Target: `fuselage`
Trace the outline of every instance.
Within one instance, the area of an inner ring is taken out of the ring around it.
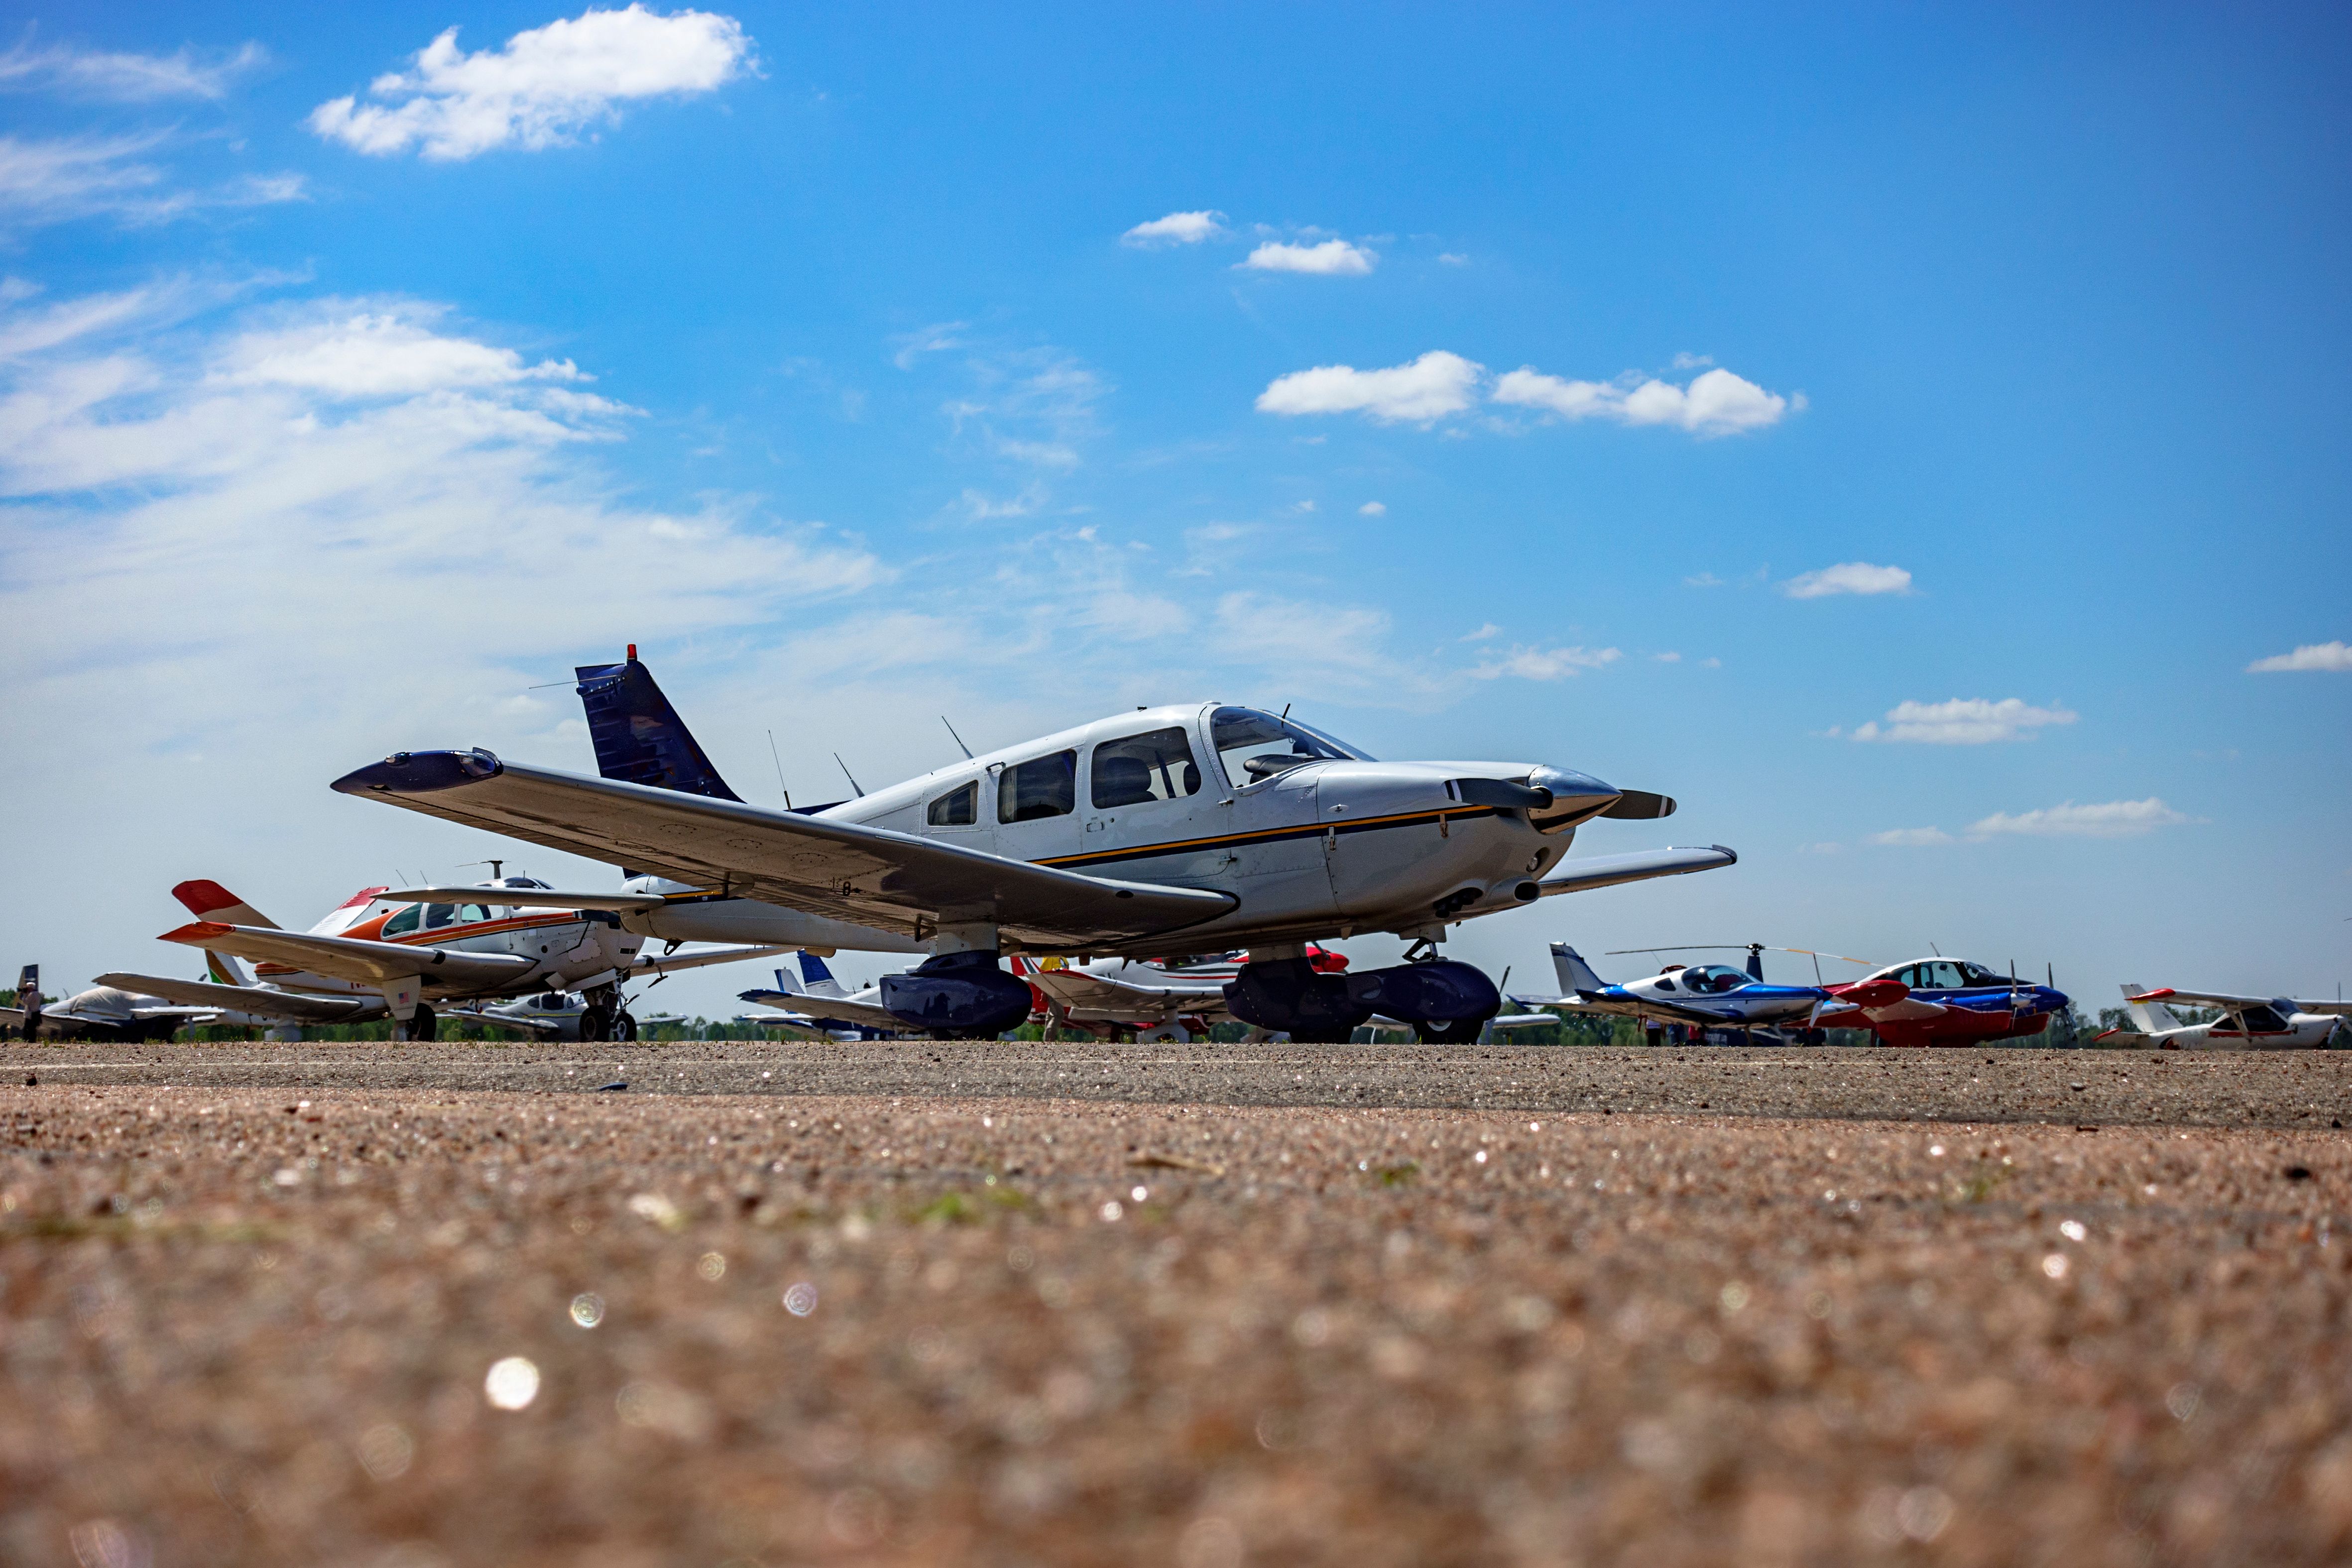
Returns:
[[[972,758],[812,813],[1105,878],[1227,892],[1236,903],[1224,915],[1120,949],[1130,956],[1158,956],[1380,931],[1433,937],[1448,924],[1533,902],[1540,877],[1567,853],[1577,826],[1617,802],[1618,791],[1584,775],[1523,762],[1379,762],[1316,730],[1254,710],[1197,704],[1139,709]],[[633,885],[670,896],[670,906],[624,917],[630,929],[669,939],[793,941],[806,946],[920,951],[907,939],[647,877]]]

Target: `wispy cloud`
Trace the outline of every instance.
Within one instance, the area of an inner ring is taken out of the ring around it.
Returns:
[[[218,99],[225,97],[235,79],[267,62],[268,55],[258,43],[247,42],[229,52],[200,52],[187,46],[170,55],[151,55],[83,48],[61,44],[36,47],[29,36],[0,57],[0,90],[33,90],[119,101],[143,102],[176,99]]]
[[[1882,721],[1869,721],[1854,728],[1849,738],[1862,742],[1975,745],[2029,739],[2041,728],[2074,724],[2079,715],[2062,707],[2037,707],[2017,698],[1998,700],[1956,699],[1932,704],[1906,700],[1888,711]]]
[[[617,120],[623,103],[655,98],[704,94],[758,67],[751,39],[732,17],[689,10],[663,16],[635,2],[623,10],[592,10],[514,35],[501,47],[467,54],[457,46],[456,26],[444,31],[415,57],[412,69],[379,76],[366,89],[372,103],[350,94],[319,105],[307,121],[316,133],[370,155],[387,156],[415,149],[428,159],[456,162],[508,145],[535,151],[568,143],[585,130]]]
[[[1260,412],[1289,416],[1360,412],[1381,423],[1416,422],[1425,424],[1473,407],[1482,367],[1445,350],[1433,350],[1405,365],[1364,371],[1342,363],[1294,372],[1276,378],[1255,401]]]
[[[1927,847],[1947,845],[1961,841],[1982,842],[2004,837],[2120,839],[2141,836],[2162,828],[2186,824],[2199,821],[2168,806],[2158,797],[2083,805],[2073,802],[2016,813],[1995,813],[1977,821],[1959,837],[1934,826],[1892,830],[1870,835],[1869,843],[1896,847]]]
[[[1578,646],[1546,648],[1516,645],[1507,652],[1488,660],[1468,672],[1475,679],[1494,679],[1507,677],[1543,681],[1556,680],[1576,675],[1587,670],[1602,669],[1622,658],[1622,651],[1613,647],[1594,650]]]
[[[2292,653],[2256,660],[2246,667],[2247,673],[2331,672],[2352,672],[2352,647],[2341,640],[2299,646]]]
[[[1789,598],[1804,600],[1840,595],[1908,594],[1912,590],[1913,575],[1904,568],[1848,561],[1803,574],[1781,583],[1780,590]]]
[[[1358,507],[1359,515],[1370,517],[1378,517],[1385,515],[1388,509],[1384,503],[1377,501],[1370,501],[1363,504]]]
[[[1268,241],[1256,246],[1238,267],[1253,270],[1328,276],[1361,276],[1370,274],[1377,263],[1377,254],[1342,239],[1335,238],[1313,244],[1297,244]]]
[[[1979,840],[2004,836],[2117,838],[2139,836],[2163,827],[2190,823],[2194,819],[2168,806],[2159,797],[2143,800],[2078,805],[2071,800],[2053,807],[2016,813],[1996,813],[1978,821],[1968,831],[1969,837]]]
[[[1139,249],[1196,244],[1223,235],[1223,213],[1210,210],[1171,213],[1160,218],[1136,225],[1121,235],[1121,243]]]
[[[111,215],[129,225],[163,223],[207,210],[243,208],[302,199],[306,190],[299,175],[247,176],[206,189],[173,188],[165,171],[146,158],[173,139],[170,131],[149,131],[126,135],[32,139],[0,136],[0,221],[28,227],[96,215]]]
[[[1257,399],[1259,411],[1287,415],[1361,413],[1384,423],[1412,422],[1427,424],[1471,411],[1482,399],[1498,405],[1530,408],[1566,421],[1601,418],[1630,425],[1666,424],[1708,437],[1774,424],[1804,400],[1770,393],[1723,370],[1707,371],[1685,387],[1631,375],[1612,382],[1566,381],[1522,368],[1489,382],[1484,366],[1446,350],[1428,351],[1408,364],[1364,371],[1348,365],[1322,366],[1277,377]]]
[[[1492,395],[1495,402],[1534,409],[1570,422],[1599,418],[1632,425],[1669,425],[1707,437],[1763,428],[1779,423],[1789,412],[1805,407],[1803,396],[1776,394],[1725,369],[1706,370],[1683,387],[1655,377],[1623,376],[1610,382],[1563,379],[1524,367],[1498,377]]]

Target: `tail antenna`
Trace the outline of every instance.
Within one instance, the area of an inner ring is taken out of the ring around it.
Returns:
[[[961,740],[961,737],[945,715],[940,715],[941,720],[950,735],[968,759],[975,759],[968,746]]]

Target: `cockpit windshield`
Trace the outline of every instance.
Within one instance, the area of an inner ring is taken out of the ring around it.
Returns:
[[[1213,744],[1234,788],[1244,788],[1308,761],[1342,759],[1374,760],[1364,753],[1302,724],[1257,710],[1223,706],[1213,711],[1211,722]]]
[[[1753,977],[1739,969],[1721,965],[1707,965],[1687,968],[1678,977],[1690,990],[1702,994],[1723,994],[1753,983]]]

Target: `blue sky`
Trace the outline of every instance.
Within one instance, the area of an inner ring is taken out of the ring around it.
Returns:
[[[390,748],[477,744],[559,766],[588,762],[565,673],[635,642],[747,797],[774,793],[771,727],[796,798],[833,791],[837,748],[869,786],[946,759],[940,712],[990,747],[1141,701],[1283,702],[1381,756],[1541,758],[1682,799],[1672,823],[1598,825],[1580,852],[1719,841],[1742,852],[1738,870],[1562,901],[1465,928],[1457,956],[1538,970],[1544,946],[1757,940],[1899,959],[1928,946],[2057,974],[2093,1007],[2124,980],[2327,993],[2352,970],[2347,456],[2352,22],[2331,7],[2174,10],[1204,8],[592,13],[518,6],[10,9],[0,89],[0,653],[21,760],[1,787],[16,852],[0,949],[70,986],[102,968],[186,966],[148,939],[180,918],[169,884],[206,875],[304,925],[354,887],[499,852],[495,841],[331,796],[325,781]],[[722,971],[665,988],[709,1010],[749,978]],[[526,868],[568,880],[605,874],[526,849]]]

